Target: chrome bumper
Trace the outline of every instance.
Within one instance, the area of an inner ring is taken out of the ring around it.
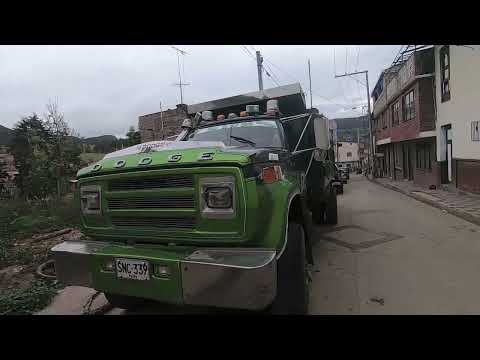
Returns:
[[[181,283],[183,295],[183,303],[190,305],[258,310],[264,308],[272,302],[276,294],[277,277],[276,270],[276,251],[267,249],[227,248],[204,248],[194,252],[179,262],[181,271]],[[92,287],[91,258],[95,252],[103,247],[113,245],[109,242],[68,241],[57,245],[51,249],[55,263],[57,279],[67,285]]]

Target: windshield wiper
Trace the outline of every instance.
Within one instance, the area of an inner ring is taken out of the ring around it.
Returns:
[[[256,143],[250,140],[244,138],[231,135],[230,134],[230,138],[231,138],[239,142],[244,143],[250,144],[252,146],[256,146]]]

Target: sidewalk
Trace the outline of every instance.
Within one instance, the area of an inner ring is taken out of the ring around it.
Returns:
[[[435,207],[436,207],[463,219],[478,225],[480,225],[480,196],[472,194],[459,193],[441,190],[430,190],[414,184],[410,181],[393,181],[387,178],[368,178],[373,182],[381,185],[385,187],[399,192]]]

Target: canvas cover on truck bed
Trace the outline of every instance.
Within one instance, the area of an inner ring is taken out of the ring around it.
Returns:
[[[238,114],[245,109],[246,105],[260,105],[260,113],[265,113],[267,100],[275,99],[278,100],[280,110],[283,116],[290,116],[306,112],[305,96],[299,83],[295,83],[287,85],[244,94],[205,102],[191,105],[188,105],[188,115],[194,115],[198,112],[208,111],[212,111],[215,119],[217,115],[232,113]]]

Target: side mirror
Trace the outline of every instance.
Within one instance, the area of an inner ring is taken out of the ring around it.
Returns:
[[[192,126],[192,122],[191,120],[187,118],[186,120],[185,118],[181,126],[182,129],[190,129],[194,126]]]
[[[330,147],[330,136],[328,119],[323,116],[315,116],[314,120],[314,127],[316,147],[327,151]]]

